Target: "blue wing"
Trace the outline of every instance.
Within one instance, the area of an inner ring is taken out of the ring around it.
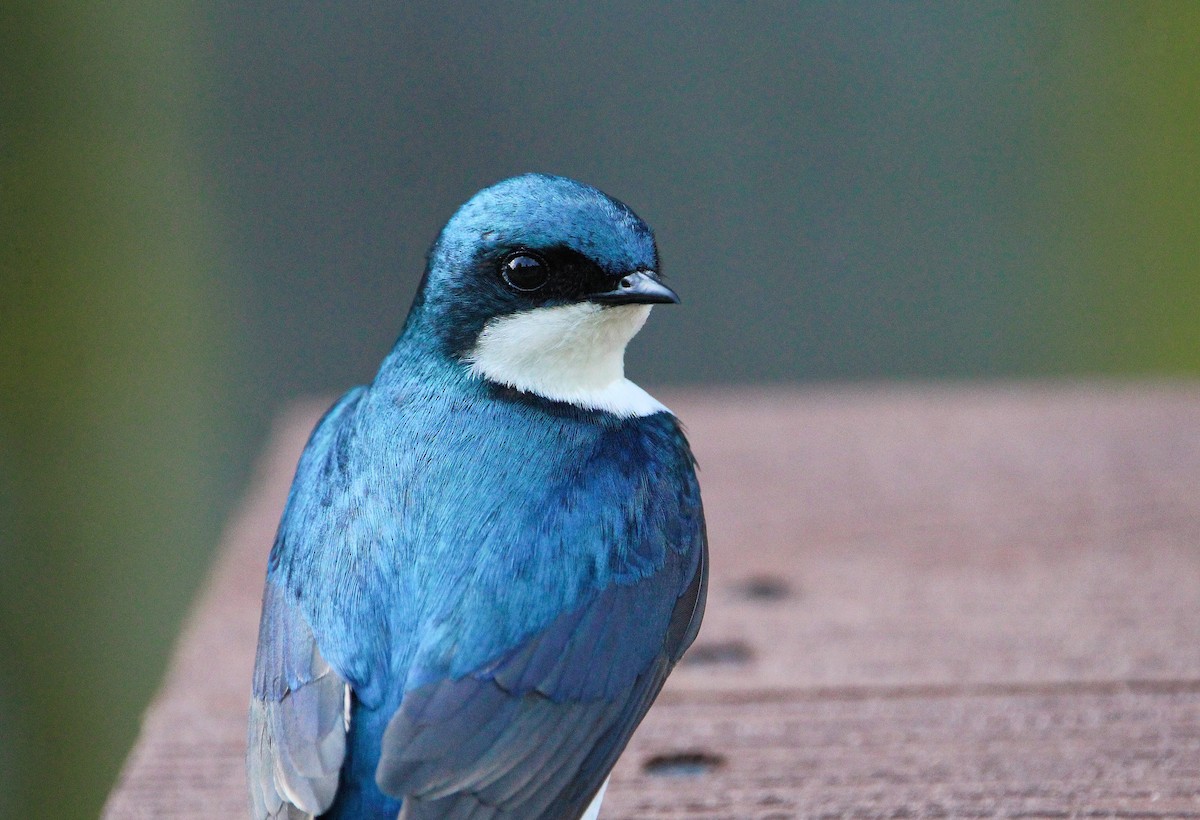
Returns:
[[[254,818],[294,818],[320,814],[332,805],[339,783],[339,773],[345,757],[350,695],[348,686],[323,657],[311,627],[294,596],[269,575],[265,586],[248,727],[247,774]],[[357,394],[351,392],[328,412],[313,434],[310,450],[316,449]]]
[[[580,609],[564,615],[492,667],[456,680],[440,681],[409,692],[385,734],[377,779],[384,792],[403,797],[403,820],[452,817],[559,818],[578,816],[597,791],[699,625],[707,570],[701,560],[683,594],[665,588],[660,577],[637,584],[610,587]]]
[[[339,774],[345,755],[349,700],[347,684],[322,657],[311,630],[295,603],[275,583],[267,582],[249,721],[247,768],[254,818],[285,818],[298,816],[293,807],[309,815],[319,814],[331,806],[338,788]]]
[[[689,471],[682,478],[683,516],[691,531],[672,531],[695,548],[676,551],[669,545],[642,545],[641,552],[663,556],[659,568],[636,581],[610,584],[490,664],[461,677],[429,683],[406,693],[384,736],[376,778],[383,792],[402,798],[401,820],[432,820],[436,818],[559,819],[579,816],[597,792],[674,665],[695,637],[702,616],[707,583],[707,554],[694,475]]]

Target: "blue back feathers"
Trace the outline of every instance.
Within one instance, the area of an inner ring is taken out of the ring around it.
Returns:
[[[271,560],[269,579],[293,590],[323,641],[322,655],[347,675],[360,700],[380,706],[383,692],[416,687],[440,677],[460,677],[486,664],[601,589],[646,579],[671,565],[678,594],[695,569],[702,523],[690,452],[672,415],[625,419],[545,401],[471,380],[457,367],[430,379],[429,373],[396,368],[369,389],[349,393],[319,427],[300,465]]]

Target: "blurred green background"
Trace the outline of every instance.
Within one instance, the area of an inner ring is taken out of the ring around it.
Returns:
[[[656,228],[667,271],[685,306],[658,312],[628,356],[630,375],[647,384],[1168,374],[1194,378],[1200,361],[1200,3],[750,4],[443,4],[148,2],[84,3],[8,0],[0,15],[0,653],[0,816],[95,817],[163,671],[172,641],[271,418],[292,397],[338,391],[368,378],[398,331],[433,236],[455,207],[483,184],[530,169],[574,175],[626,200]]]

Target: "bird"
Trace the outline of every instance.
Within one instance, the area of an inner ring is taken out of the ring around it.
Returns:
[[[677,416],[623,374],[625,349],[656,304],[679,303],[678,295],[664,283],[654,233],[628,206],[590,186],[562,176],[525,173],[480,190],[454,213],[435,240],[401,334],[370,383],[348,391],[321,417],[301,455],[267,564],[249,715],[246,769],[254,818],[363,818],[509,820],[595,820],[611,769],[701,625],[708,582],[708,544],[695,459]]]

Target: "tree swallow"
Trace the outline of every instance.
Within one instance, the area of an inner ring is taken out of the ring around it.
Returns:
[[[254,817],[561,820],[597,817],[608,773],[699,628],[707,587],[707,541],[694,460],[678,421],[665,407],[624,376],[624,350],[656,304],[679,301],[662,281],[653,233],[627,206],[586,185],[561,177],[525,174],[481,191],[458,210],[439,235],[402,333],[370,385],[349,391],[320,420],[300,460],[268,563],[249,720],[247,767]]]

